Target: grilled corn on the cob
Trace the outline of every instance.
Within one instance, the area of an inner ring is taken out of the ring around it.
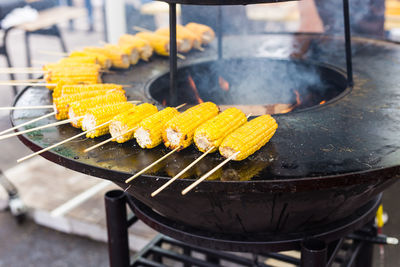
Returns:
[[[139,105],[120,114],[113,118],[113,119],[109,126],[109,130],[112,137],[118,137],[112,140],[121,143],[126,142],[134,137],[134,130],[128,132],[128,130],[135,129],[142,120],[156,113],[157,113],[157,107],[151,104],[147,103],[142,103],[144,104]],[[121,136],[119,136],[125,132],[127,133]]]
[[[219,148],[221,155],[227,158],[231,156],[236,153],[239,153],[232,159],[238,161],[245,159],[252,154],[258,150],[267,143],[274,134],[278,126],[274,118],[269,115],[262,115],[246,123],[242,126],[233,132],[224,139]]]
[[[133,65],[137,64],[137,63],[139,60],[139,53],[137,48],[131,45],[122,45],[106,44],[104,47],[109,50],[114,51],[114,50],[118,51],[118,50],[122,51],[126,54],[128,55],[130,64]]]
[[[72,126],[79,128],[82,126],[82,119],[75,119],[76,118],[85,115],[86,111],[90,109],[95,107],[100,106],[122,102],[126,102],[127,99],[124,93],[120,92],[115,92],[117,93],[103,95],[94,97],[71,103],[68,106],[68,115],[70,119],[74,119],[71,123]]]
[[[57,120],[61,120],[69,118],[68,117],[68,104],[93,97],[107,94],[119,92],[124,93],[124,91],[120,89],[112,89],[108,90],[94,90],[72,94],[53,99],[53,103],[56,114],[55,116]]]
[[[68,95],[72,94],[81,93],[89,91],[108,90],[114,89],[123,90],[123,89],[122,85],[114,84],[100,84],[80,85],[63,85],[61,84],[56,86],[56,88],[54,88],[52,96],[53,96],[53,100],[59,97]]]
[[[208,120],[216,116],[219,112],[219,108],[214,103],[210,102],[205,102],[190,108],[184,112],[176,116],[166,123],[164,127],[163,134],[163,138],[165,146],[174,149],[176,148],[183,149],[189,146],[193,141],[193,137],[195,129]]]
[[[202,44],[208,44],[213,41],[215,37],[215,33],[212,28],[206,25],[195,23],[191,22],[184,26],[191,31],[197,35],[201,36],[202,40]]]
[[[130,62],[129,57],[125,52],[120,49],[114,49],[108,48],[110,49],[99,47],[86,47],[85,49],[84,47],[84,52],[97,53],[101,54],[107,57],[111,60],[112,64],[112,66],[116,68],[120,68],[124,69],[129,68]]]
[[[67,81],[71,84],[87,83],[92,84],[97,83],[101,83],[101,79],[100,70],[96,64],[91,67],[78,67],[59,69],[54,69],[48,72],[44,75],[44,79],[49,83],[55,83]]]
[[[121,102],[115,103],[92,108],[87,111],[82,121],[82,128],[84,131],[93,130],[86,134],[86,138],[92,138],[100,136],[109,133],[109,125],[105,125],[94,130],[92,129],[109,121],[118,114],[125,112],[127,110],[132,109],[135,105],[128,102]]]
[[[162,133],[164,125],[171,119],[179,114],[176,108],[168,107],[146,118],[139,123],[138,127],[135,132],[135,137],[138,144],[143,148],[153,148],[159,145],[162,141]]]
[[[108,69],[111,67],[112,63],[110,59],[106,56],[102,54],[96,53],[87,52],[81,51],[74,51],[69,54],[70,59],[71,58],[80,57],[95,57],[103,69]]]
[[[122,46],[127,45],[136,47],[139,51],[140,57],[142,60],[147,61],[151,57],[153,53],[153,49],[149,42],[146,40],[138,37],[134,35],[127,34],[123,34],[125,35],[120,36],[118,44]]]
[[[197,147],[201,152],[205,152],[212,148],[214,148],[211,152],[216,151],[222,142],[225,137],[242,125],[247,121],[246,116],[242,111],[236,108],[229,108],[224,111],[215,117],[206,122],[200,126],[195,130],[194,137],[194,141]]]
[[[188,35],[183,32],[178,30],[178,27],[177,30],[176,35],[177,41],[179,41],[181,43],[179,48],[178,51],[184,53],[188,52],[193,48],[194,40],[192,37],[192,35]],[[169,28],[160,28],[154,33],[156,34],[164,36],[169,38],[170,34]]]
[[[169,55],[170,48],[169,45],[169,37],[164,36],[156,34],[152,32],[141,32],[136,34],[136,36],[142,39],[144,39],[148,41],[154,50],[158,55],[167,56]],[[178,52],[180,50],[181,42],[180,40],[177,40],[177,48]]]

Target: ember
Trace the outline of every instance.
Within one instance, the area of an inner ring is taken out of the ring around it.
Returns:
[[[296,90],[294,90],[294,94],[296,95],[296,103],[289,107],[289,108],[281,110],[280,113],[287,113],[291,111],[295,108],[299,106],[301,103],[300,95],[298,91]]]
[[[192,77],[189,74],[188,79],[188,81],[190,86],[193,91],[196,98],[199,104],[204,102],[200,97],[195,83]]]
[[[228,82],[223,78],[220,75],[218,79],[218,80],[220,88],[225,91],[229,91],[230,88],[228,87],[230,86]]]
[[[324,100],[319,103],[321,105],[327,102]]]

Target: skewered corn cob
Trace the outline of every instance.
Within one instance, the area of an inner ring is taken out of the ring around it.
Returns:
[[[156,113],[157,113],[157,107],[151,104],[147,103],[142,103],[144,104],[139,105],[120,114],[113,118],[113,119],[109,126],[109,130],[112,137],[116,137],[126,132],[128,133],[113,140],[119,143],[123,143],[133,138],[135,130],[128,132],[128,130],[135,129],[142,120]]]
[[[61,85],[61,84],[56,86],[56,88],[54,88],[52,96],[53,96],[53,100],[61,96],[64,96],[72,94],[81,93],[89,91],[107,90],[116,89],[121,90],[123,89],[122,85],[114,84],[100,84],[80,85]]]
[[[141,32],[136,34],[137,37],[147,40],[158,55],[167,56],[169,55],[170,48],[169,45],[169,37],[164,36],[156,34],[152,32]],[[177,40],[177,48],[178,52],[180,50],[181,42],[180,40]]]
[[[146,118],[140,122],[136,131],[135,132],[135,137],[138,144],[143,148],[153,148],[159,145],[162,141],[162,131],[165,124],[171,119],[179,114],[176,108],[168,107]]]
[[[202,50],[202,46],[201,48],[202,43],[202,39],[201,35],[197,34],[183,26],[184,25],[177,25],[177,34],[180,34],[184,36],[188,36],[186,37],[189,38],[193,40],[193,47],[197,49]]]
[[[274,118],[269,115],[262,115],[246,123],[242,126],[233,132],[225,138],[219,148],[221,155],[227,158],[236,153],[240,152],[232,159],[238,161],[243,160],[258,150],[267,143],[274,134],[278,126]]]
[[[56,114],[55,116],[57,120],[61,120],[69,118],[68,117],[68,104],[93,97],[107,94],[119,92],[123,93],[125,92],[121,89],[113,88],[115,89],[105,90],[94,90],[77,93],[73,94],[69,94],[61,97],[55,98],[53,99],[53,103]]]
[[[96,69],[101,70],[101,66],[99,64],[87,63],[71,62],[67,62],[69,63],[49,63],[43,66],[42,69],[47,72],[56,71],[62,71],[67,72],[70,70],[68,69],[77,68],[86,68],[91,69],[95,68]]]
[[[120,68],[124,69],[129,68],[130,63],[129,58],[129,57],[125,52],[120,49],[108,49],[100,47],[86,47],[85,49],[84,47],[84,52],[96,53],[101,54],[107,57],[111,60],[112,64],[112,66],[116,68]]]
[[[194,137],[194,141],[197,147],[201,152],[205,152],[214,147],[214,148],[211,152],[216,151],[223,140],[227,136],[232,132],[242,125],[247,121],[246,116],[242,111],[236,108],[229,108],[215,117],[209,120],[200,126],[195,130]]]
[[[195,129],[208,120],[214,117],[218,114],[219,110],[215,104],[211,102],[205,102],[190,108],[184,112],[176,116],[166,123],[164,127],[163,134],[163,138],[165,146],[174,149],[176,148],[183,149],[189,146],[193,141],[193,137]]]
[[[96,57],[90,56],[84,56],[80,57],[69,57],[63,58],[58,61],[58,63],[62,65],[71,63],[72,64],[99,64],[99,63]]]
[[[103,69],[108,69],[111,67],[112,63],[110,59],[104,55],[98,53],[94,53],[81,51],[74,51],[69,54],[70,59],[71,58],[80,57],[94,57],[97,59],[99,66],[100,64]]]
[[[51,83],[56,83],[66,81],[72,81],[71,84],[80,83],[90,83],[92,84],[97,83],[101,83],[101,76],[99,70],[99,68],[95,65],[91,67],[82,67],[59,69],[54,69],[48,72],[44,76],[46,82]]]
[[[213,41],[213,40],[215,37],[215,33],[212,28],[206,25],[195,23],[191,22],[184,26],[187,28],[187,29],[193,32],[197,35],[200,35],[202,39],[202,44],[208,44]]]
[[[127,34],[123,34],[125,35],[120,36],[118,44],[122,46],[126,45],[130,45],[135,47],[138,49],[140,56],[141,60],[147,61],[151,57],[153,53],[153,49],[148,41],[138,37],[134,35]]]
[[[95,127],[105,123],[109,121],[118,114],[125,112],[127,110],[132,109],[135,105],[131,103],[127,102],[121,102],[95,107],[87,111],[82,121],[82,129],[85,131],[91,130]],[[93,138],[109,133],[109,128],[108,124],[98,128],[94,130],[87,133],[86,136],[88,138]]]
[[[184,33],[186,32],[179,31],[177,27],[176,38],[181,42],[180,49],[177,51],[184,53],[189,52],[193,47],[194,40],[192,37],[192,35],[188,35]],[[159,28],[155,33],[155,34],[165,36],[169,38],[170,35],[169,28]]]
[[[98,96],[71,103],[68,108],[68,115],[70,119],[73,119],[85,115],[86,111],[92,108],[109,104],[115,104],[113,103],[123,102],[127,101],[125,94],[121,92],[116,93]],[[71,121],[71,125],[78,128],[82,126],[82,119],[76,119]]]
[[[120,45],[107,44],[103,47],[105,48],[112,51],[116,50],[117,51],[119,50],[128,55],[130,64],[133,65],[137,64],[137,63],[139,60],[139,53],[135,46],[122,45],[124,46]]]

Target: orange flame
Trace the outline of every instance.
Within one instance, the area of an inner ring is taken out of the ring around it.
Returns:
[[[321,105],[327,102],[324,100],[320,102],[319,105]]]
[[[280,114],[281,113],[287,113],[291,111],[295,108],[301,104],[301,101],[299,92],[296,90],[294,90],[294,93],[296,97],[296,103],[294,104],[290,107],[286,109],[281,110]]]
[[[166,106],[166,99],[163,99],[162,101],[162,105],[165,106]]]
[[[194,81],[190,75],[188,77],[189,84],[194,93],[197,100],[199,104],[204,102],[200,97],[196,86]]]
[[[230,86],[229,83],[230,82],[228,82],[223,78],[220,76],[219,76],[218,80],[220,88],[225,91],[229,91],[230,88],[228,87]]]

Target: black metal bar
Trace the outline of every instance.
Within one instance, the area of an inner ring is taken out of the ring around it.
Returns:
[[[218,9],[217,14],[217,31],[218,37],[217,35],[218,45],[218,59],[222,59],[223,55],[222,46],[223,26],[222,17],[222,8],[223,7],[219,6],[216,8]]]
[[[349,0],[343,0],[343,5],[344,25],[345,45],[346,56],[347,76],[348,85],[352,87],[354,83],[353,80],[352,59],[351,37],[350,25],[349,12]]]
[[[157,267],[164,267],[166,266],[157,262],[154,262],[150,260],[143,258],[141,258],[137,260],[132,266],[140,266]]]
[[[24,36],[26,55],[26,61],[27,67],[31,67],[32,66],[31,61],[31,54],[29,42],[29,32],[26,32],[25,30]],[[28,79],[32,79],[33,77],[33,76],[30,72],[28,75]]]
[[[213,264],[196,258],[190,257],[187,256],[183,254],[179,254],[175,252],[163,249],[158,247],[155,247],[151,249],[154,254],[158,254],[164,257],[170,258],[175,260],[180,261],[183,263],[190,263],[190,264],[202,267],[218,267],[218,265]]]
[[[344,240],[343,238],[335,242],[332,242],[328,247],[328,253],[329,257],[327,265],[327,267],[330,267],[333,263],[337,257],[337,255],[341,248]]]
[[[176,4],[174,3],[169,3],[169,14],[170,36],[170,51],[169,56],[170,70],[170,80],[169,97],[170,101],[169,105],[172,106],[176,106],[177,104],[177,94],[176,90],[177,84],[176,80],[177,78],[177,52],[176,29]]]
[[[132,213],[128,215],[127,223],[127,227],[130,227],[131,226],[139,220],[136,216],[136,215]]]
[[[59,39],[61,47],[63,52],[66,53],[67,51],[66,45],[58,26],[56,25],[54,25],[55,34]]]
[[[126,198],[125,193],[121,190],[113,190],[105,193],[105,203],[106,215],[107,227],[108,239],[109,261],[111,267],[124,267],[129,266],[129,256],[128,233],[127,219],[126,206]]]
[[[304,241],[303,241],[301,245],[301,267],[325,267],[327,262],[327,248],[326,243],[320,240],[316,239],[308,239]]]

